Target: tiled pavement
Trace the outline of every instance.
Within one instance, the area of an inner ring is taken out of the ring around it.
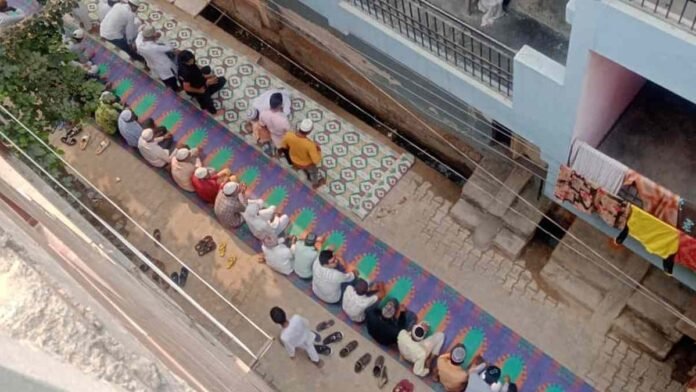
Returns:
[[[407,153],[401,153],[379,141],[293,88],[243,55],[221,43],[152,4],[144,3],[140,9],[139,15],[143,22],[152,25],[164,34],[163,40],[170,42],[177,48],[192,50],[196,56],[198,64],[211,66],[216,74],[227,78],[229,84],[219,92],[219,96],[215,99],[216,107],[221,108],[223,113],[218,119],[231,131],[244,138],[251,146],[256,145],[252,135],[240,133],[244,128],[244,113],[250,106],[250,102],[265,91],[272,88],[283,88],[289,90],[292,96],[291,124],[295,125],[305,118],[311,118],[315,124],[311,137],[321,146],[323,155],[322,166],[327,178],[327,185],[319,189],[319,193],[330,200],[336,205],[350,211],[359,217],[364,218],[413,164],[415,158]],[[91,16],[96,21],[96,0],[85,0]],[[289,171],[302,177],[302,172]]]

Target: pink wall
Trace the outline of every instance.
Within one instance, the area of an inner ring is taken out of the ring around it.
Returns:
[[[584,141],[593,147],[598,145],[627,106],[632,100],[644,84],[645,79],[600,55],[590,51],[590,58],[585,78],[574,130],[573,137]]]

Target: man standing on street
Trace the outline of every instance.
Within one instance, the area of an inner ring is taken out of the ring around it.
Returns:
[[[296,349],[300,348],[306,351],[311,361],[319,368],[323,367],[323,362],[319,357],[315,345],[318,335],[310,329],[308,320],[298,315],[293,315],[288,321],[285,311],[279,307],[273,307],[270,312],[271,320],[282,327],[282,331],[279,339],[293,360],[295,356]],[[330,353],[330,348],[326,346],[319,346],[323,349],[328,349]]]

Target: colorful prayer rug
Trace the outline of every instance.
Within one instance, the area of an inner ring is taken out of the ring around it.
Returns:
[[[292,98],[291,124],[295,126],[305,117],[314,121],[314,130],[310,136],[321,146],[323,156],[322,167],[327,179],[327,184],[319,189],[320,193],[341,207],[349,210],[363,220],[377,204],[409,169],[415,161],[411,154],[400,154],[357,128],[291,87],[250,60],[151,5],[144,4],[138,13],[144,23],[152,25],[163,34],[163,40],[170,41],[174,47],[194,51],[198,65],[211,67],[218,76],[226,76],[228,83],[215,99],[216,107],[221,108],[224,113],[219,120],[233,132],[243,138],[254,147],[256,143],[252,135],[243,133],[245,112],[253,99],[271,88],[284,88],[291,92]],[[96,0],[86,0],[91,17],[96,20]],[[290,170],[289,172],[305,180],[303,172]]]
[[[357,225],[296,177],[288,175],[288,170],[249,145],[238,133],[233,133],[188,101],[177,95],[98,43],[89,40],[87,49],[95,54],[93,60],[100,68],[100,76],[112,85],[116,94],[136,112],[140,119],[150,117],[167,126],[174,134],[177,142],[182,141],[202,149],[202,157],[206,164],[219,169],[227,167],[248,185],[254,197],[262,197],[292,218],[288,234],[301,235],[309,231],[328,236],[324,246],[333,246],[341,257],[360,271],[360,275],[371,281],[382,281],[386,283],[389,296],[397,299],[429,323],[434,329],[446,333],[446,348],[462,342],[469,352],[466,365],[478,354],[501,367],[503,374],[511,377],[523,391],[542,392],[578,392],[593,391],[589,385],[449,286]],[[300,289],[360,333],[366,334],[363,326],[352,323],[344,316],[339,305],[326,305],[313,296],[310,283],[292,275],[289,279]],[[258,251],[260,246],[244,225],[233,233]],[[189,198],[212,214],[212,210],[193,195],[185,192]],[[442,390],[442,385],[432,382],[430,377],[423,379],[436,390]],[[398,359],[398,353],[392,348],[385,350]],[[163,177],[170,178],[165,171],[158,170]]]

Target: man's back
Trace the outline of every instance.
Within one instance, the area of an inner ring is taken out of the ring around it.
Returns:
[[[306,167],[313,164],[318,166],[321,161],[321,154],[315,143],[311,140],[294,132],[288,132],[283,139],[282,146],[288,148],[290,157],[293,164],[302,167]]]
[[[312,266],[318,255],[318,252],[314,246],[306,246],[303,242],[295,243],[292,248],[294,255],[294,270],[297,275],[304,279],[312,278]]]
[[[397,343],[397,339],[400,329],[396,320],[389,319],[384,319],[381,314],[381,311],[377,305],[374,305],[367,309],[365,314],[366,318],[365,319],[368,332],[372,338],[376,340],[379,343],[386,346],[392,345]]]
[[[469,376],[468,371],[460,366],[451,362],[451,353],[447,353],[438,357],[437,362],[437,368],[440,382],[445,388],[446,392],[460,392],[463,388],[467,381]]]
[[[149,142],[141,137],[138,141],[138,148],[140,153],[145,160],[151,165],[155,167],[161,167],[165,166],[168,162],[170,157],[169,152],[157,144],[163,139],[161,138],[156,138],[152,141]]]
[[[313,334],[309,327],[308,321],[299,315],[293,315],[288,322],[288,326],[281,332],[280,338],[284,345],[289,347],[296,348],[313,340]]]
[[[280,111],[266,110],[260,113],[259,121],[265,125],[271,134],[271,139],[276,147],[280,147],[285,133],[291,128],[288,120],[284,113]]]
[[[353,274],[343,273],[336,269],[323,266],[317,258],[313,264],[313,273],[312,288],[315,295],[325,302],[330,303],[338,303],[341,299],[341,283],[348,282],[353,278]]]
[[[128,26],[134,24],[135,14],[130,10],[130,5],[124,3],[120,3],[113,6],[108,12],[104,18],[100,26],[100,36],[107,40],[114,40],[126,37]]]

